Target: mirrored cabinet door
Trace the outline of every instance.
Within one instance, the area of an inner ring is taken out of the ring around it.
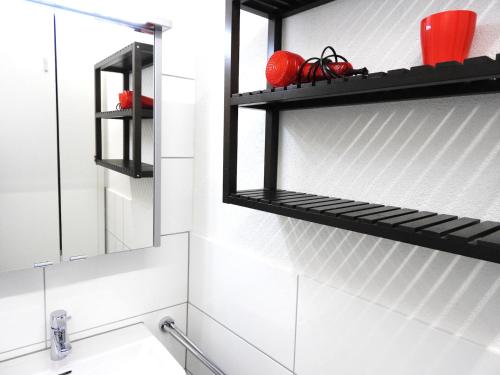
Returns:
[[[2,114],[0,121],[0,264],[0,271],[33,267],[34,263],[43,262],[58,262],[60,257],[58,194],[58,162],[56,110],[56,97],[53,31],[53,14],[49,9],[22,1],[12,1],[0,14],[0,33],[2,40],[0,59],[0,106]],[[31,20],[28,25],[22,22],[27,19]]]
[[[155,89],[154,81],[160,82],[161,48],[154,49],[155,37],[150,23],[133,23],[82,13],[77,10],[61,9],[22,0],[9,0],[9,5],[0,15],[0,29],[2,44],[0,51],[0,105],[2,110],[0,150],[0,272],[84,259],[88,257],[150,247],[159,243],[159,232],[154,242],[155,211],[159,223],[158,210],[154,211],[155,203],[154,192],[160,189],[154,171],[159,165],[159,142],[155,143],[155,115],[160,113],[155,101],[161,102],[161,85]],[[161,45],[161,27],[156,25],[156,46]],[[159,67],[155,71],[155,58]]]
[[[134,43],[142,43],[152,48],[154,40],[152,35],[137,32],[130,28],[85,15],[64,11],[55,11],[56,24],[60,143],[62,234],[63,260],[82,256],[86,257],[153,246],[153,177],[135,178],[96,164],[95,160],[96,148],[95,139],[96,95],[100,96],[100,111],[105,112],[116,111],[119,101],[119,93],[124,90],[124,79],[128,79],[132,91],[133,76],[129,72],[103,71],[100,75],[100,88],[95,81],[95,65]],[[130,137],[134,120],[117,117],[101,119],[102,137],[102,159],[123,160],[124,138]],[[153,166],[153,118],[144,118],[140,121],[142,162]],[[140,73],[142,95],[154,98],[152,55]],[[133,145],[130,141],[129,159],[133,153]]]

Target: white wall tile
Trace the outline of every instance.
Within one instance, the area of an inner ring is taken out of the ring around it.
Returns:
[[[162,128],[161,132],[162,138],[162,157],[193,157],[194,140],[193,136],[194,128],[195,100],[195,81],[191,79],[186,79],[173,77],[163,76],[162,81]]]
[[[188,330],[189,336],[219,368],[228,374],[247,375],[265,374],[266,375],[291,375],[292,373],[260,351],[255,348],[222,326],[193,306],[189,306],[188,311],[188,317],[189,323]],[[187,368],[194,375],[210,375],[213,374],[197,360],[192,355],[188,354]]]
[[[71,263],[65,263],[47,270],[46,277],[47,314],[56,309],[66,309],[73,318],[69,326],[70,332],[76,332],[179,304],[187,301],[187,278],[188,234],[162,237],[162,247],[114,254]]]
[[[111,189],[106,188],[105,192],[106,198],[106,230],[110,231],[115,237],[123,242],[124,234],[124,200],[129,198]]]
[[[146,326],[155,336],[169,351],[176,359],[182,367],[185,367],[185,357],[186,351],[183,346],[173,339],[171,335],[160,330],[158,324],[163,317],[170,316],[175,320],[177,326],[181,331],[186,332],[187,309],[187,303],[183,304],[126,319],[71,334],[69,339],[72,341],[83,339],[87,337],[139,323],[144,323]]]
[[[175,233],[187,231],[191,231],[192,220],[193,159],[162,159],[162,218],[161,222],[162,228],[162,234]]]
[[[448,374],[459,375],[490,375],[497,374],[500,367],[500,355],[485,347],[471,342],[418,321],[386,308],[324,285],[306,277],[300,277],[296,364],[296,373],[300,375],[328,375],[335,373],[346,375],[362,374],[415,375],[419,374],[438,375]]]
[[[38,343],[45,342],[44,297],[43,290],[44,286],[43,279],[43,270],[37,269],[31,269],[13,272],[0,273],[0,353],[14,350],[26,346]],[[12,356],[19,355],[19,351],[12,353],[6,353],[0,356],[0,360],[5,359]]]
[[[294,273],[274,267],[243,253],[220,247],[194,234],[191,239],[190,260],[190,302],[250,342],[276,360],[291,369],[293,365],[293,354],[296,302],[297,277]]]
[[[190,13],[196,10],[189,9],[190,5],[194,1],[184,1],[181,3],[176,2],[177,8],[183,9],[176,9],[177,14],[172,17],[173,21],[173,28],[163,34],[162,44],[163,48],[162,73],[176,76],[194,78],[195,74],[195,65],[193,48],[196,48],[195,42],[197,29],[193,25],[192,17],[189,17]]]

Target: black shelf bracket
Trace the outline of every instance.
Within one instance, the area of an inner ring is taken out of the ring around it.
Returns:
[[[455,216],[331,197],[321,196],[277,189],[278,150],[279,142],[279,119],[281,110],[358,104],[370,102],[392,101],[500,92],[500,54],[494,59],[485,56],[468,59],[462,64],[455,62],[442,63],[435,67],[423,66],[370,74],[366,77],[359,76],[277,88],[268,87],[264,90],[245,93],[238,93],[240,26],[240,11],[246,10],[269,19],[268,36],[268,55],[281,48],[283,18],[333,1],[279,0],[226,0],[226,34],[230,38],[225,63],[223,202],[298,219],[430,248],[483,260],[500,263],[500,222],[484,221],[467,217],[459,218]],[[263,188],[243,191],[237,191],[238,108],[246,108],[266,110],[264,172]]]
[[[153,166],[142,162],[142,119],[153,118],[153,110],[142,108],[140,99],[142,94],[142,69],[153,64],[153,45],[135,42],[101,61],[95,65],[95,119],[96,145],[95,160],[96,164],[134,178],[153,177]],[[123,90],[130,90],[130,74],[132,74],[133,105],[131,109],[101,112],[101,75],[103,71],[123,74]],[[123,123],[123,144],[122,159],[103,159],[102,152],[102,119],[120,119]],[[132,159],[130,147],[132,143]]]

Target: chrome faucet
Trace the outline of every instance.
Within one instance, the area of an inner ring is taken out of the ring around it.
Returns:
[[[67,321],[69,318],[65,310],[55,310],[50,315],[51,337],[51,360],[58,361],[63,359],[71,352],[71,346],[67,332]]]

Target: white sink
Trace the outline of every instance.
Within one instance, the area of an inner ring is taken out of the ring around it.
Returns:
[[[156,374],[167,375],[186,375],[185,371],[165,348],[148,330],[142,323],[78,341],[72,343],[73,349],[71,354],[63,360],[56,362],[50,360],[50,351],[46,350],[14,359],[0,364],[0,375],[57,375],[61,374],[80,375],[136,375],[143,374],[152,375]]]

